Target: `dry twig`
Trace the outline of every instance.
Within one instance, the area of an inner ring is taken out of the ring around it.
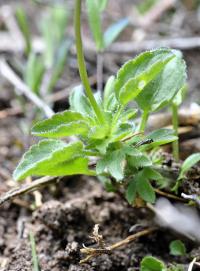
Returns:
[[[16,188],[12,189],[6,193],[1,196],[0,199],[0,206],[5,202],[26,193],[37,190],[41,188],[54,182],[58,181],[59,180],[55,177],[51,177],[47,176],[36,180],[31,183],[27,184],[25,184]]]
[[[126,245],[130,243],[136,239],[142,236],[147,235],[151,233],[157,229],[155,228],[149,228],[136,233],[128,236],[128,237],[112,245],[108,246],[105,245],[102,235],[99,235],[98,230],[99,230],[99,226],[97,225],[96,224],[93,231],[93,235],[92,239],[93,239],[97,242],[98,246],[97,248],[89,248],[84,246],[80,251],[87,256],[79,262],[82,264],[87,262],[91,259],[104,254],[111,254],[112,251]]]
[[[47,117],[51,117],[54,113],[52,109],[42,100],[30,89],[29,88],[15,73],[4,59],[0,59],[0,71],[1,75],[5,78],[17,88],[20,92],[20,93],[24,95],[30,100],[39,108],[44,112]]]

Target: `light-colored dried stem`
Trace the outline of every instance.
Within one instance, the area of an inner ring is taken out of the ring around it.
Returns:
[[[54,111],[41,99],[23,82],[11,68],[8,64],[4,59],[0,59],[0,72],[2,76],[8,80],[11,84],[15,86],[20,93],[24,95],[31,101],[39,108],[44,112],[47,117],[52,117],[50,116],[54,115]]]
[[[114,250],[122,247],[127,245],[135,240],[140,237],[143,236],[150,234],[157,229],[155,228],[150,228],[146,229],[131,235],[124,239],[114,244],[109,246],[105,246],[104,248],[89,248],[85,247],[80,250],[81,252],[82,253],[87,255],[84,259],[80,261],[81,264],[86,263],[91,259],[101,255],[104,254],[109,254]]]
[[[45,186],[57,181],[58,179],[55,177],[51,177],[47,176],[36,180],[31,183],[27,184],[25,184],[16,188],[9,190],[7,193],[3,194],[0,198],[0,206],[5,202],[9,200],[11,200],[21,195],[29,192],[34,191]]]

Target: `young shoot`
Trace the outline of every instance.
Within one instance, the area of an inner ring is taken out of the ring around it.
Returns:
[[[162,145],[178,140],[173,130],[163,128],[152,132],[148,134],[144,134],[149,115],[171,105],[174,98],[185,83],[186,77],[186,66],[181,54],[175,50],[165,48],[161,48],[145,52],[130,60],[121,67],[115,76],[110,77],[105,86],[103,98],[98,93],[93,94],[88,79],[84,58],[81,34],[81,0],[76,0],[74,21],[76,40],[77,56],[80,75],[85,92],[81,87],[74,89],[70,96],[70,109],[56,114],[50,118],[40,121],[33,126],[32,135],[46,138],[30,148],[23,156],[13,175],[16,180],[21,180],[31,175],[38,176],[57,176],[81,174],[97,176],[110,190],[117,190],[120,185],[124,187],[126,199],[133,205],[138,197],[145,202],[155,203],[155,189],[164,179],[158,168],[162,166],[150,153]],[[76,136],[77,140],[71,143],[66,143],[65,137]],[[95,168],[90,168],[90,159],[95,156],[96,162]],[[142,119],[140,124],[136,119],[138,110],[142,112]],[[138,105],[132,109],[129,104],[134,101]]]

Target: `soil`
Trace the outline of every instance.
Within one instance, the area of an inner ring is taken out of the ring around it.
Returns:
[[[78,264],[83,257],[79,250],[84,246],[90,247],[96,247],[94,241],[90,238],[95,224],[100,224],[100,233],[103,237],[106,245],[111,245],[125,238],[131,234],[156,225],[153,214],[148,208],[133,208],[119,195],[106,192],[102,185],[98,180],[81,176],[63,178],[57,185],[51,185],[40,191],[42,196],[42,205],[37,209],[34,204],[35,198],[33,193],[21,197],[0,207],[0,271],[29,271],[33,270],[30,240],[29,236],[30,232],[34,233],[39,264],[42,271],[125,271],[139,270],[140,260],[147,255],[152,255],[161,259],[169,266],[173,264],[181,264],[187,270],[189,262],[195,257],[200,258],[200,248],[198,244],[168,229],[158,227],[154,232],[142,237],[123,247],[115,250],[110,254],[103,254],[85,264]],[[26,110],[18,116],[9,116],[0,120],[0,195],[16,185],[12,180],[12,173],[23,152],[36,140],[29,135],[29,129],[34,115],[33,108],[28,105]],[[199,49],[183,51],[188,67],[189,93],[184,105],[189,105],[193,102],[200,102],[199,90],[200,86],[199,66],[200,58]],[[172,37],[181,35],[187,37],[199,34],[199,22],[197,10],[181,9],[183,17],[183,23],[174,32],[167,27],[171,13],[163,18],[164,22],[165,36]],[[13,92],[13,88],[1,79],[2,89],[0,93],[0,110],[6,110],[20,104]],[[131,11],[130,7],[131,1],[119,1],[112,0],[104,20],[116,19],[124,16]],[[181,192],[200,195],[199,189],[200,173],[198,168],[194,168],[192,175],[184,182]],[[130,56],[110,55],[105,64],[105,78],[115,71]],[[187,256],[173,256],[169,254],[169,242],[176,239],[182,239],[186,246]],[[79,81],[77,69],[73,66],[67,69],[71,71],[63,78],[64,86],[68,87]],[[160,24],[156,23],[146,34],[146,39],[157,38],[163,35]],[[90,75],[94,76],[96,71],[94,55],[86,57]],[[67,99],[62,99],[53,105],[56,112],[68,107]],[[32,21],[35,21],[35,11],[25,0],[18,1],[24,4]],[[123,40],[131,40],[129,28],[121,38]],[[17,1],[4,1],[0,4],[8,4],[14,7]],[[196,151],[189,147],[188,153]],[[199,136],[189,140],[199,140]],[[74,60],[73,53],[70,59]],[[182,144],[187,144],[186,139]]]
[[[46,271],[79,270],[100,270],[116,270],[137,270],[141,259],[146,255],[153,255],[162,259],[168,264],[173,262],[184,263],[190,260],[192,254],[197,254],[198,245],[190,241],[184,240],[188,252],[187,256],[174,257],[169,255],[169,242],[178,238],[177,234],[165,230],[160,228],[153,233],[139,239],[128,245],[123,248],[114,251],[109,255],[103,255],[98,257],[86,264],[79,265],[79,261],[84,256],[79,253],[83,243],[86,246],[94,246],[94,242],[89,237],[95,224],[100,224],[100,233],[102,234],[107,245],[113,244],[125,238],[132,233],[154,225],[152,214],[146,208],[136,209],[130,206],[122,199],[118,196],[112,193],[106,193],[102,187],[96,180],[80,178],[63,181],[60,185],[60,198],[48,200],[38,209],[31,213],[25,209],[17,207],[12,204],[6,204],[1,211],[1,245],[0,247],[4,257],[8,260],[6,268],[1,270],[19,271],[32,270],[30,241],[28,235],[31,230],[34,234],[37,247],[37,253],[41,269]],[[136,230],[130,232],[131,228]]]

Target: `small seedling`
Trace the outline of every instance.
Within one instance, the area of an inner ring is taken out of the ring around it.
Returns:
[[[55,86],[58,80],[62,74],[64,67],[67,58],[68,50],[71,44],[71,41],[65,37],[65,31],[67,27],[68,21],[68,13],[61,4],[56,4],[49,7],[44,16],[40,19],[39,29],[41,33],[41,37],[44,43],[45,48],[43,52],[39,53],[35,53],[33,46],[33,40],[30,29],[29,24],[25,11],[22,7],[18,7],[16,11],[16,18],[24,38],[26,44],[25,53],[27,59],[26,63],[22,69],[22,76],[27,86],[34,92],[39,96],[43,96],[51,92]]]
[[[172,190],[176,192],[177,192],[180,185],[182,181],[186,176],[186,174],[195,164],[199,163],[200,159],[200,153],[196,153],[194,154],[193,154],[188,157],[187,158],[183,163],[180,169],[180,172],[176,183]]]
[[[184,256],[186,253],[186,248],[184,243],[180,240],[175,240],[171,242],[169,246],[170,250],[170,254],[176,256]]]
[[[97,53],[97,89],[101,91],[102,90],[103,70],[103,54],[106,49],[115,41],[123,30],[128,26],[129,22],[128,18],[123,18],[112,24],[107,28],[105,32],[103,32],[102,24],[101,20],[103,11],[107,8],[108,0],[99,1],[97,0],[86,0],[86,4],[89,22],[90,28],[95,42]]]
[[[36,245],[34,236],[32,232],[30,232],[29,236],[30,240],[32,255],[32,261],[33,267],[33,271],[40,271],[38,259],[36,248]]]
[[[180,265],[172,265],[169,267],[166,266],[164,262],[154,257],[150,256],[147,256],[143,258],[140,265],[140,271],[182,271],[185,269]]]
[[[17,180],[23,179],[30,175],[42,176],[46,175],[57,176],[80,174],[93,175],[102,180],[107,187],[114,190],[121,185],[125,188],[127,200],[132,204],[138,196],[145,201],[153,203],[155,199],[155,192],[151,182],[152,180],[158,183],[164,178],[159,171],[162,166],[151,152],[160,146],[177,140],[173,130],[167,129],[159,129],[148,134],[144,134],[149,114],[170,105],[177,94],[185,84],[186,76],[186,66],[179,51],[163,48],[145,52],[124,64],[119,70],[116,76],[111,76],[106,84],[103,97],[99,92],[93,94],[89,83],[83,54],[81,34],[81,0],[76,0],[75,11],[75,27],[77,56],[80,75],[86,95],[81,87],[75,89],[70,96],[70,110],[55,114],[52,118],[38,122],[32,129],[32,135],[48,138],[31,147],[25,154],[15,171],[13,176]],[[67,144],[63,138],[76,135],[77,139],[74,143]],[[96,168],[90,168],[90,160],[94,156],[96,160]],[[142,118],[139,124],[136,119],[138,109],[142,112]],[[136,101],[138,108],[133,109],[128,106],[131,101]]]

